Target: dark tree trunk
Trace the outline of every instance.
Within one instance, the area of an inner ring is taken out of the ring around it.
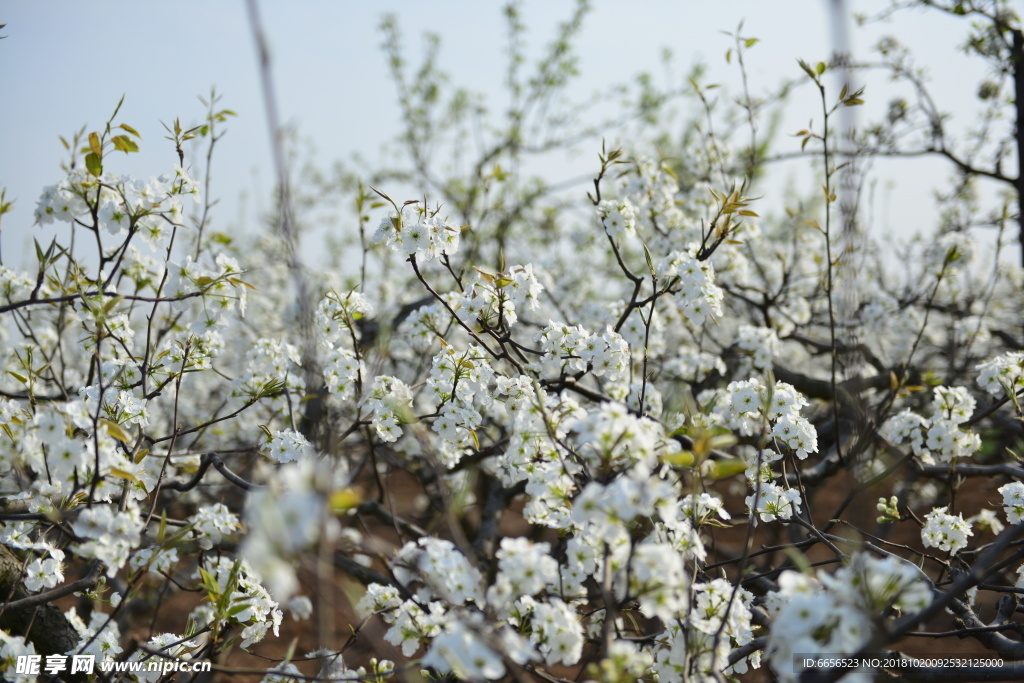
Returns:
[[[1024,34],[1019,28],[1013,31],[1013,51],[1012,58],[1015,80],[1016,134],[1018,169],[1016,183],[1016,189],[1018,197],[1018,221],[1020,226],[1019,241],[1021,245],[1021,253],[1022,265],[1024,265]]]

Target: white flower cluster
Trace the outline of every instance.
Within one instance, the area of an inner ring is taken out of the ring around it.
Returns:
[[[294,395],[301,396],[305,394],[305,384],[302,374],[298,370],[301,365],[301,360],[297,347],[280,339],[260,338],[248,351],[245,358],[245,373],[236,379],[234,383],[236,395],[256,396],[262,395],[266,387],[273,386],[286,390]]]
[[[413,256],[427,260],[445,255],[454,255],[458,250],[461,231],[460,227],[436,215],[423,217],[420,204],[410,204],[403,208],[401,213],[392,213],[382,219],[373,236],[374,244],[383,242],[394,251],[402,251]],[[405,213],[414,211],[421,214],[412,220],[407,220]]]
[[[441,303],[436,301],[431,304],[421,306],[415,310],[400,324],[397,332],[400,339],[405,339],[416,352],[425,352],[433,346],[438,338],[442,337],[450,319],[448,312]],[[441,295],[453,308],[457,302],[457,295],[453,294]]]
[[[697,401],[713,410],[708,417],[711,424],[727,424],[745,436],[759,432],[766,419],[771,427],[770,434],[780,448],[790,448],[801,461],[817,450],[817,432],[813,425],[805,418],[800,415],[802,408],[807,406],[809,402],[791,385],[778,380],[770,390],[757,378],[747,380],[733,381],[723,390],[702,392]]]
[[[402,435],[401,423],[410,421],[413,396],[408,386],[397,378],[381,375],[376,377],[364,402],[365,407],[372,412],[371,421],[376,433],[384,442],[395,443]]]
[[[667,438],[662,425],[647,417],[636,417],[623,404],[604,403],[593,410],[582,414],[571,426],[579,454],[592,473],[613,471],[639,464],[652,471],[656,468],[658,456],[680,450],[676,441]]]
[[[87,624],[79,617],[75,608],[71,608],[65,616],[77,633],[81,644],[67,654],[75,654],[94,655],[96,665],[115,659],[124,650],[119,646],[120,632],[117,623],[110,615],[97,610],[92,611]]]
[[[966,519],[970,524],[980,529],[988,529],[994,535],[999,535],[1005,529],[1005,525],[1000,521],[995,511],[983,508],[976,514]]]
[[[179,560],[177,548],[163,549],[157,545],[139,549],[132,555],[129,566],[133,572],[145,568],[155,574],[162,574],[170,571]]]
[[[599,569],[603,563],[594,553],[593,542],[588,543],[586,539],[592,536],[597,540],[613,544],[620,553],[627,536],[624,532],[633,526],[638,517],[648,517],[657,512],[675,530],[690,525],[687,520],[677,518],[670,504],[674,502],[672,487],[659,478],[647,476],[647,470],[641,466],[626,474],[622,475],[606,485],[593,481],[588,484],[574,501],[571,518],[576,526],[587,531],[586,535],[579,537],[576,555],[570,558],[570,564],[577,564],[587,574],[591,574]]]
[[[727,512],[721,499],[709,493],[701,493],[699,494],[689,494],[680,500],[680,509],[681,515],[695,526],[701,526],[715,515],[722,520],[731,520],[731,515]]]
[[[527,504],[522,512],[529,522],[555,528],[563,528],[568,520],[570,499],[577,486],[571,474],[578,470],[575,466],[561,457],[559,448],[554,440],[566,438],[577,415],[584,413],[569,396],[553,396],[533,384],[529,377],[521,376],[514,379],[497,376],[496,381],[497,406],[503,404],[506,414],[510,415],[512,432],[508,446],[496,460],[496,472],[505,486],[510,487],[521,481],[526,481]]]
[[[245,560],[232,560],[227,557],[214,558],[207,556],[192,578],[202,579],[208,591],[215,590],[222,595],[228,592],[232,606],[242,608],[231,612],[228,617],[231,621],[245,625],[240,634],[241,640],[240,647],[244,649],[262,640],[270,630],[277,636],[283,619],[283,613],[278,604],[263,585],[261,575]],[[200,628],[210,625],[224,616],[218,615],[215,605],[205,602],[193,610],[190,616]]]
[[[613,200],[601,200],[596,208],[597,215],[608,235],[615,236],[622,234],[629,235],[635,235],[636,216],[637,212],[636,208],[628,198],[622,198]]]
[[[52,588],[64,580],[63,569],[61,561],[54,557],[48,558],[36,558],[25,568],[24,584],[26,589],[30,591],[37,591],[44,588]]]
[[[462,604],[472,601],[479,605],[484,604],[482,578],[479,572],[450,541],[425,536],[417,542],[408,542],[398,551],[392,562],[394,576],[403,585],[411,589],[415,581],[422,581],[423,585],[415,590],[418,601],[425,602],[440,598],[454,604]]]
[[[536,311],[539,305],[538,295],[543,291],[543,286],[537,279],[534,273],[532,264],[512,266],[507,273],[492,275],[477,269],[473,278],[467,285],[461,296],[457,299],[456,314],[461,321],[471,327],[476,328],[480,326],[497,329],[514,325],[518,321],[517,306]]]
[[[710,353],[687,348],[679,348],[676,356],[664,364],[664,371],[680,379],[693,383],[703,382],[712,372],[716,371],[723,376],[727,373],[726,365],[720,356]]]
[[[967,537],[973,535],[971,523],[963,519],[962,514],[952,515],[947,512],[947,506],[934,509],[925,516],[925,523],[921,531],[922,544],[926,547],[936,547],[954,555],[967,545]]]
[[[36,651],[33,643],[29,642],[21,635],[11,635],[0,628],[0,666],[3,666],[3,674],[5,679],[11,683],[34,683],[39,676],[32,674],[28,674],[23,666],[20,674],[17,670],[17,664],[18,658],[36,655]]]
[[[698,261],[696,257],[698,246],[694,245],[687,251],[676,251],[665,258],[657,271],[660,278],[679,278],[674,300],[681,313],[694,325],[702,325],[708,316],[721,316],[724,293],[720,287],[715,284],[715,272],[709,260]]]
[[[779,353],[780,343],[776,331],[770,328],[741,325],[738,331],[736,341],[737,347],[751,358],[751,363],[754,370],[764,372],[771,370],[773,358]]]
[[[131,507],[123,511],[115,511],[114,507],[108,504],[101,504],[83,509],[71,527],[77,535],[91,540],[76,546],[75,552],[81,556],[95,558],[106,564],[108,577],[113,577],[127,561],[131,553],[141,542],[142,521],[136,508]]]
[[[189,333],[200,338],[213,338],[214,342],[220,342],[219,333],[231,320],[228,314],[237,303],[240,313],[244,314],[247,301],[247,284],[237,277],[242,273],[237,260],[225,254],[218,254],[212,264],[206,256],[195,263],[190,253],[181,262],[167,261],[167,280],[162,293],[174,299],[170,304],[172,310],[183,313],[189,311],[195,318],[187,327]],[[201,305],[197,308],[192,306],[193,300],[198,300]],[[168,339],[168,345],[172,342],[173,337]]]
[[[1024,483],[1020,482],[1011,482],[1000,487],[998,491],[1003,497],[1004,510],[1007,516],[1007,519],[1010,524],[1017,524],[1024,520]]]
[[[747,508],[765,522],[790,519],[801,510],[803,502],[799,491],[776,483],[776,474],[772,471],[771,463],[780,460],[788,448],[800,460],[806,459],[810,453],[817,452],[817,433],[813,425],[799,413],[809,402],[790,384],[778,381],[769,389],[758,378],[731,382],[725,390],[702,392],[698,399],[709,413],[702,418],[710,425],[728,424],[741,434],[752,435],[766,430],[776,449],[753,450],[745,454],[746,478],[753,492],[745,498]]]
[[[769,522],[779,519],[787,520],[800,512],[802,504],[801,494],[797,489],[780,487],[772,481],[754,483],[755,492],[747,496],[746,501],[748,508],[754,513],[759,515],[762,521]]]
[[[530,623],[531,628],[530,641],[538,650],[547,665],[561,664],[571,666],[579,661],[584,643],[584,633],[574,609],[559,598],[554,597],[545,602],[534,603]],[[524,597],[521,602],[528,606],[530,599]]]
[[[976,369],[980,371],[977,380],[978,384],[993,396],[1001,396],[1005,394],[1019,392],[1024,386],[1024,352],[1015,351],[1007,353],[991,359],[978,365]]]
[[[733,600],[731,584],[724,580],[692,584],[686,562],[705,558],[705,552],[695,526],[714,516],[729,519],[720,500],[707,494],[680,497],[677,481],[653,473],[648,465],[657,465],[659,453],[670,450],[657,423],[633,416],[615,404],[602,404],[590,415],[567,405],[565,414],[574,416],[569,432],[560,427],[561,439],[574,435],[589,471],[621,472],[605,484],[591,480],[572,503],[571,513],[559,527],[576,530],[566,544],[564,563],[553,558],[549,544],[531,542],[524,538],[503,538],[496,553],[497,573],[486,592],[481,575],[450,542],[426,537],[406,544],[391,562],[393,575],[415,598],[404,601],[395,587],[371,585],[357,609],[364,614],[378,611],[391,627],[385,638],[410,656],[426,645],[423,663],[474,681],[504,676],[503,656],[519,664],[534,661],[570,666],[580,662],[587,634],[600,633],[603,616],[597,612],[586,625],[580,613],[587,598],[587,581],[600,580],[606,563],[611,563],[613,593],[619,600],[629,596],[638,601],[643,615],[660,618],[668,626],[649,652],[623,640],[613,643],[613,656],[641,676],[653,667],[666,680],[684,680],[693,668],[689,658],[700,657],[702,670],[724,669],[731,651],[753,639],[750,592],[741,590]],[[515,413],[517,421],[537,412],[526,404]],[[647,529],[638,543],[630,543],[631,531]],[[488,622],[482,616],[493,609],[500,621]],[[539,397],[556,414],[560,405]],[[758,663],[756,654],[738,666]],[[521,400],[508,388],[509,401]],[[533,387],[518,385],[524,393]]]
[[[782,680],[795,680],[793,653],[855,653],[890,619],[925,609],[934,589],[922,571],[895,556],[854,555],[833,574],[788,571],[741,582],[733,554],[709,528],[779,522],[794,531],[811,505],[792,484],[820,444],[812,420],[833,421],[827,398],[812,405],[793,385],[769,379],[784,369],[813,385],[827,383],[825,292],[819,238],[797,221],[783,244],[758,226],[738,191],[700,198],[676,181],[668,163],[640,158],[602,188],[607,199],[592,207],[601,226],[568,227],[554,211],[507,212],[522,183],[478,196],[481,224],[459,254],[461,229],[417,201],[399,206],[379,224],[357,274],[333,267],[322,278],[333,283],[313,312],[313,346],[304,350],[280,240],[227,236],[210,229],[183,238],[183,198],[198,192],[185,171],[144,182],[75,170],[45,193],[36,210],[39,223],[60,221],[79,238],[41,266],[41,278],[0,267],[0,300],[12,304],[1,330],[0,398],[0,492],[12,505],[0,541],[18,554],[28,592],[52,589],[94,558],[135,588],[186,582],[206,600],[191,613],[193,641],[167,632],[146,644],[172,657],[216,656],[235,639],[243,650],[278,632],[286,611],[297,621],[312,618],[315,601],[300,594],[298,569],[330,553],[344,572],[343,555],[389,584],[371,584],[357,609],[386,623],[385,640],[435,673],[473,682],[519,676],[518,666],[541,678],[584,674],[606,680],[710,683],[760,665],[753,634],[764,604],[771,616],[767,654]],[[975,249],[964,235],[950,232],[925,253],[928,282],[886,283],[866,268],[848,281],[864,359],[875,367],[905,367],[930,378],[948,344],[963,368],[987,356],[1002,324],[1020,317],[1009,303],[1024,271],[997,272],[989,291],[965,267]],[[892,418],[888,398],[876,401],[884,437],[926,462],[951,463],[980,449],[980,436],[967,428],[977,405],[965,387],[939,386],[923,416],[907,409]],[[963,558],[976,528],[1000,533],[1002,516],[986,508],[967,520],[943,506],[927,514],[921,542]],[[1000,399],[1024,387],[1024,353],[1013,352],[977,365],[979,386]],[[66,614],[87,650],[108,659],[120,653],[116,623],[95,604],[89,620]],[[935,481],[908,489],[889,481],[897,495],[877,502],[880,523],[904,523],[900,512],[929,505],[942,494]],[[396,668],[385,660],[352,670],[335,650],[319,650],[319,678],[384,683]],[[208,252],[220,242],[261,273],[260,292],[244,322],[247,289],[237,260]],[[743,153],[722,140],[692,157],[725,175]],[[1024,482],[1000,487],[1008,523],[1024,522]],[[35,648],[0,629],[0,666],[11,681],[11,658]],[[867,431],[854,447],[854,466],[883,471]],[[264,683],[286,683],[308,672],[288,660],[268,670]],[[515,239],[490,243],[498,214],[509,217]],[[391,509],[360,501],[370,481]],[[814,486],[837,484],[826,457]],[[387,526],[398,532],[398,551],[376,534]],[[223,455],[219,476],[198,453]],[[789,544],[760,559],[775,567]],[[755,531],[770,544],[780,528]],[[141,255],[135,236],[159,251]],[[386,305],[378,318],[366,293]],[[543,213],[545,230],[529,227]]]
[[[969,457],[981,447],[980,436],[972,431],[964,431],[958,426],[973,414],[976,400],[962,387],[951,388],[940,386],[934,389],[932,405],[933,418],[927,419],[906,409],[889,419],[880,430],[881,436],[895,445],[906,444],[927,464],[952,462],[954,458]]]
[[[443,629],[434,639],[430,648],[421,661],[422,666],[430,666],[441,672],[451,673],[459,679],[470,681],[494,680],[502,678],[507,671],[501,655],[488,646],[481,636],[482,620],[480,614],[470,614],[465,621],[457,618],[452,618],[445,621]],[[528,660],[516,655],[522,648],[521,640],[513,630],[505,628],[499,636],[508,650],[506,654],[513,661],[519,664],[526,664]]]
[[[487,597],[490,603],[499,607],[519,596],[533,596],[556,584],[558,580],[558,562],[550,556],[550,545],[546,543],[533,543],[524,538],[503,538],[496,554],[498,561],[498,573],[493,584],[488,589]]]
[[[298,554],[312,546],[322,535],[335,536],[338,528],[332,524],[323,525],[328,493],[345,490],[350,483],[347,469],[341,466],[329,470],[329,464],[315,458],[306,458],[280,466],[268,487],[254,491],[250,494],[245,513],[245,524],[247,531],[239,553],[247,562],[255,581],[265,583],[275,597],[282,601],[286,600],[298,590],[298,581],[292,561]]]
[[[122,236],[130,228],[137,230],[140,238],[154,249],[166,249],[174,226],[184,226],[182,197],[190,194],[197,203],[200,199],[198,186],[181,167],[176,167],[174,176],[167,174],[144,181],[107,174],[96,177],[83,168],[73,170],[59,183],[45,188],[36,205],[35,216],[38,223],[43,225],[59,221],[69,223],[84,217],[94,209],[100,225],[113,236]]]
[[[128,661],[152,660],[149,652],[156,651],[160,652],[166,656],[188,661],[192,659],[192,654],[198,646],[195,640],[191,640],[172,633],[163,633],[152,637],[145,643],[145,647],[132,654]],[[145,683],[156,683],[164,676],[159,669],[154,671],[149,670],[148,666],[144,666],[134,675],[141,681]]]
[[[302,433],[291,429],[272,432],[272,438],[265,447],[265,454],[276,463],[287,463],[307,460],[315,456],[315,451],[313,447]]]
[[[557,377],[564,373],[583,372],[591,368],[595,376],[604,377],[613,382],[625,377],[630,367],[630,349],[624,338],[609,327],[600,335],[590,333],[581,326],[549,321],[548,325],[535,335],[535,340],[540,342],[544,355],[539,364],[539,372],[546,377]]]
[[[494,377],[494,372],[486,359],[485,351],[472,345],[461,355],[452,345],[444,344],[442,350],[434,356],[430,375],[427,381],[428,396],[439,415],[433,422],[432,429],[442,441],[440,453],[446,465],[451,467],[461,459],[464,450],[474,437],[473,433],[481,424],[484,418],[479,410],[488,408],[493,400],[488,386]]]
[[[359,331],[355,321],[370,317],[374,314],[374,308],[367,298],[359,292],[351,291],[343,296],[332,290],[319,302],[315,315],[315,322],[318,341],[322,347],[330,349],[342,343],[350,343],[359,337]]]
[[[922,316],[916,308],[904,305],[887,293],[874,291],[870,294],[866,303],[860,311],[861,320],[865,328],[873,332],[878,341],[880,356],[887,357],[892,363],[902,363],[906,362],[918,333],[922,328],[923,323]]]
[[[914,565],[893,556],[877,559],[865,553],[858,553],[852,557],[849,563],[832,575],[819,571],[817,579],[794,571],[783,572],[778,579],[779,591],[768,593],[766,604],[769,614],[773,617],[767,653],[780,680],[791,683],[799,680],[804,665],[793,657],[796,652],[810,656],[828,652],[835,656],[857,652],[870,640],[872,633],[872,619],[890,607],[894,607],[905,615],[920,612],[931,602],[931,589],[926,576]],[[867,675],[856,680],[871,680],[869,673],[850,671]]]
[[[347,399],[354,395],[357,384],[365,373],[365,367],[362,361],[358,359],[353,351],[343,346],[340,346],[329,350],[323,366],[323,375],[328,391],[342,399]]]
[[[343,400],[353,397],[366,372],[365,366],[355,350],[361,338],[356,322],[374,314],[374,308],[363,295],[354,291],[342,296],[332,291],[319,302],[315,317],[317,336],[320,346],[328,350],[323,366],[323,376],[328,391]]]
[[[192,515],[188,520],[199,540],[200,547],[209,550],[222,541],[224,536],[232,534],[239,529],[239,519],[222,503],[217,503],[213,505],[201,507],[196,514]]]
[[[749,664],[757,668],[760,664],[760,652],[755,652],[739,661],[732,667],[728,666],[729,655],[733,648],[747,644],[753,640],[752,612],[749,607],[754,595],[742,588],[736,589],[725,579],[716,579],[706,583],[697,583],[692,586],[693,598],[689,623],[673,620],[658,640],[661,646],[653,668],[659,679],[668,681],[713,680],[722,674],[745,673]]]

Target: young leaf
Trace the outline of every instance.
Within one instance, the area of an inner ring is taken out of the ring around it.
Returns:
[[[654,264],[652,255],[649,249],[646,244],[643,244],[644,253],[646,262],[652,277],[656,277],[656,272]]]
[[[130,481],[134,483],[138,483],[139,479],[133,474],[117,468],[111,468],[109,472],[112,476]]]
[[[138,152],[138,147],[136,143],[127,136],[122,135],[111,137],[111,141],[117,150],[125,152],[126,154],[132,152]]]
[[[99,156],[93,152],[86,155],[85,160],[87,170],[94,176],[99,177],[102,173],[102,163]]]
[[[128,443],[131,440],[127,433],[118,425],[110,420],[100,419],[99,424],[104,427],[107,433],[114,438],[124,443]]]

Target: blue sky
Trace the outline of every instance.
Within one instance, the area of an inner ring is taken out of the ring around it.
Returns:
[[[244,2],[32,2],[0,1],[0,20],[8,37],[0,43],[0,76],[5,104],[0,108],[0,183],[17,202],[2,224],[3,255],[8,263],[25,250],[32,237],[49,234],[32,224],[32,210],[43,186],[58,181],[63,153],[57,135],[69,135],[86,123],[92,130],[103,124],[122,94],[126,99],[116,122],[127,122],[142,133],[141,154],[115,159],[112,170],[146,177],[168,171],[177,158],[158,121],[198,122],[203,110],[196,97],[216,85],[225,106],[238,112],[215,157],[212,194],[222,200],[215,212],[216,227],[251,222],[273,186],[269,147],[252,38]],[[500,110],[504,36],[499,2],[319,1],[263,2],[260,10],[272,49],[281,117],[315,145],[317,162],[325,165],[356,153],[374,163],[382,147],[399,132],[395,96],[380,49],[379,19],[385,11],[398,14],[410,58],[419,55],[423,30],[442,36],[441,66],[451,74],[452,82],[486,94],[492,109]],[[678,77],[697,59],[709,62],[708,82],[734,83],[735,75],[723,61],[730,39],[720,33],[745,20],[744,34],[762,39],[751,53],[751,81],[768,87],[799,73],[795,59],[824,60],[832,50],[827,0],[741,1],[596,0],[578,46],[582,76],[574,91],[582,97],[645,70],[660,75],[659,56],[666,46],[676,55]],[[886,24],[851,31],[856,56],[865,57],[880,34],[892,33],[914,48],[918,60],[930,69],[939,104],[964,121],[971,117],[974,83],[985,73],[954,49],[963,39],[965,24],[951,18],[911,11]],[[880,165],[882,184],[892,184],[901,199],[886,221],[901,234],[927,229],[935,215],[919,208],[950,171],[938,159]],[[530,55],[536,55],[572,8],[568,0],[531,1],[523,5]],[[818,111],[798,97],[790,105],[784,130],[803,128]],[[595,159],[586,154],[551,165],[552,180],[589,170]],[[867,104],[884,106],[887,85],[868,82]],[[886,7],[886,1],[851,2],[851,10],[870,12]],[[901,208],[909,197],[918,209]]]

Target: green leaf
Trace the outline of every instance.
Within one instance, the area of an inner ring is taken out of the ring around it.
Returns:
[[[139,479],[133,474],[123,470],[116,468],[111,468],[109,472],[110,475],[118,478],[123,479],[130,481],[134,483],[138,483]]]
[[[746,48],[750,48],[754,46],[760,40],[757,38],[750,38],[746,40],[745,45]]]
[[[131,134],[141,138],[141,135],[132,127],[127,124],[123,123],[119,125],[119,129],[120,128]]]
[[[240,602],[236,604],[228,610],[226,616],[228,617],[232,617],[251,608],[253,606],[247,601],[245,602]]]
[[[127,153],[140,151],[137,144],[126,135],[120,135],[112,137],[111,141],[116,149]]]
[[[337,490],[331,493],[328,500],[330,508],[336,512],[341,512],[346,511],[355,507],[360,503],[361,497],[355,489],[351,487]]]
[[[110,312],[111,309],[115,306],[122,300],[122,296],[116,296],[110,298],[104,305],[102,308],[102,312],[105,314]]]
[[[220,591],[217,581],[210,573],[201,567],[199,568],[202,584],[210,595],[219,595]]]
[[[824,62],[819,62],[816,67],[816,73],[819,75],[823,74],[826,70],[826,66]]]
[[[168,538],[163,541],[162,546],[167,549],[171,549],[179,546],[186,542],[193,528],[193,525],[189,524]]]
[[[742,459],[736,458],[731,459],[714,461],[712,465],[708,468],[709,472],[707,473],[712,479],[719,480],[731,477],[744,472],[746,468],[746,464]]]
[[[89,149],[98,157],[102,157],[102,149],[98,135],[96,132],[91,132],[89,135]]]
[[[99,177],[102,173],[102,163],[99,156],[94,153],[89,153],[85,158],[86,169],[94,176]]]
[[[652,276],[652,277],[656,277],[656,272],[651,253],[646,244],[643,244],[644,253],[647,265]]]
[[[671,465],[678,467],[692,467],[696,460],[692,451],[686,450],[682,450],[676,452],[664,455],[662,459]]]
[[[121,442],[126,443],[130,442],[131,439],[128,435],[120,426],[113,422],[105,419],[100,419],[99,422],[100,426],[104,427],[109,435]]]

